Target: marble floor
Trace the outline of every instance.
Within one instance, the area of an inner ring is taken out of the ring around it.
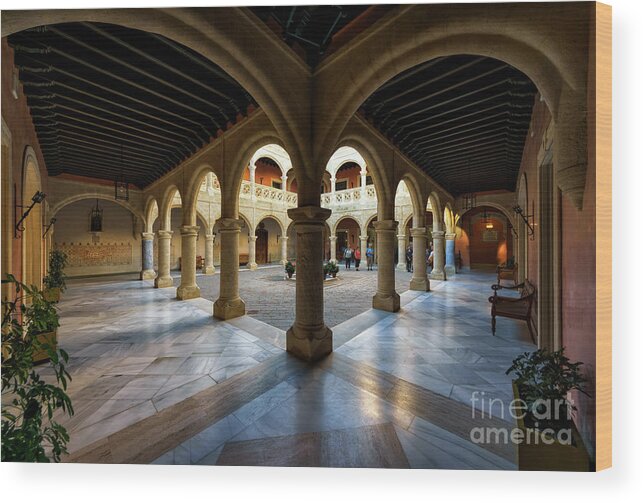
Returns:
[[[370,310],[333,327],[335,353],[317,364],[305,364],[285,353],[285,332],[248,316],[222,323],[210,317],[212,303],[204,298],[181,302],[173,299],[173,289],[154,290],[149,282],[121,280],[73,282],[60,305],[61,313],[60,345],[70,353],[70,369],[73,379],[70,392],[77,414],[64,422],[71,432],[69,461],[86,462],[185,464],[482,469],[515,469],[515,450],[510,444],[476,444],[470,438],[472,427],[513,428],[506,408],[511,398],[511,382],[504,372],[518,354],[535,349],[522,323],[499,318],[496,337],[491,335],[488,297],[494,276],[486,273],[468,273],[446,282],[432,282],[432,292],[403,292],[401,312],[394,314]],[[471,408],[474,392],[478,398]]]

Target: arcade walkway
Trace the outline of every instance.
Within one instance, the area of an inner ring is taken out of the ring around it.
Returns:
[[[147,282],[118,280],[73,282],[61,304],[60,346],[70,353],[71,395],[77,415],[62,422],[71,430],[70,461],[251,465],[354,466],[514,469],[514,449],[506,446],[477,446],[468,439],[472,426],[512,427],[505,409],[494,407],[494,418],[472,419],[471,392],[483,392],[488,401],[499,397],[506,406],[511,398],[510,380],[503,373],[517,354],[535,349],[521,323],[499,319],[497,337],[491,336],[488,298],[493,275],[479,273],[458,275],[456,281],[434,282],[432,293],[404,292],[401,311],[394,314],[370,310],[333,328],[335,353],[315,366],[306,364],[284,353],[285,337],[283,331],[248,316],[222,323],[211,318],[212,303],[202,298],[183,302],[173,300],[174,289],[152,290]]]

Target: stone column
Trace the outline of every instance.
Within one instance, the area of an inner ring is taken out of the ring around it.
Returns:
[[[153,279],[157,276],[153,265],[153,245],[154,233],[149,233],[145,232],[141,234],[142,238],[142,270],[140,274],[140,280]]]
[[[329,237],[330,245],[330,260],[337,262],[336,253],[336,246],[337,236],[331,236]]]
[[[433,269],[430,275],[430,279],[442,280],[446,280],[445,269],[445,232],[440,230],[441,231],[434,230],[432,234],[433,236]]]
[[[203,271],[205,275],[210,275],[215,273],[214,260],[214,252],[213,248],[214,244],[214,234],[206,234],[205,239],[205,262]]]
[[[177,289],[177,299],[184,300],[200,297],[200,289],[196,282],[196,244],[199,226],[182,226],[180,229],[182,239],[181,264],[181,281],[180,285]]]
[[[239,238],[240,230],[243,224],[242,219],[224,218],[220,218],[217,222],[221,236],[220,284],[220,292],[219,297],[215,303],[213,313],[215,317],[224,320],[245,315],[245,304],[239,296],[238,280],[239,268],[239,246],[238,242]]]
[[[281,235],[279,239],[280,239],[281,261],[280,259],[281,265],[285,265],[288,261],[287,250],[288,238],[289,237]]]
[[[248,261],[247,268],[251,270],[255,270],[259,267],[256,262],[256,241],[257,237],[252,235],[248,239],[248,243],[249,257]]]
[[[331,193],[335,193],[336,191],[336,176],[335,178],[334,176],[330,178],[331,184]]]
[[[455,233],[445,233],[445,256],[446,254],[445,263],[445,274],[447,277],[454,276],[456,272],[455,253]]]
[[[406,234],[397,234],[398,246],[398,258],[397,269],[406,271],[406,257],[405,259],[406,251]]]
[[[170,274],[170,260],[171,250],[170,248],[173,231],[161,230],[157,231],[158,241],[158,274],[154,282],[154,286],[157,288],[173,287],[173,279]]]
[[[395,234],[397,226],[397,222],[393,220],[384,220],[374,222],[374,226],[376,231],[378,256],[378,280],[377,291],[373,299],[373,308],[393,312],[399,311],[400,307],[400,296],[395,290],[395,262],[394,258],[395,240]]]
[[[360,236],[360,250],[362,259],[361,259],[363,264],[367,263],[366,262],[366,250],[368,246],[368,237],[367,235],[365,236]]]
[[[289,352],[302,359],[309,361],[313,361],[321,359],[332,351],[332,331],[324,324],[323,283],[323,238],[324,224],[330,215],[332,210],[314,206],[304,206],[287,210],[289,217],[294,221],[297,243],[296,307],[294,324],[287,332],[286,346]]]
[[[426,248],[427,250],[427,236],[425,227],[420,227],[418,228],[411,228],[411,235],[413,238],[413,275],[410,284],[410,289],[420,291],[430,291],[430,284],[427,275]]]

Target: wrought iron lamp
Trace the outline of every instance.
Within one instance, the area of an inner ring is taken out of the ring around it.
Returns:
[[[55,224],[56,220],[56,218],[54,217],[52,217],[44,232],[42,237],[44,238],[49,231],[51,227]]]
[[[532,203],[532,214],[525,215],[523,209],[518,205],[513,207],[514,212],[521,217],[527,227],[527,231],[529,236],[531,240],[535,240],[535,232],[533,218],[534,218],[533,211],[533,201]]]
[[[124,176],[123,148],[121,143],[121,163],[120,177],[115,180],[115,199],[120,200],[129,201],[129,185]]]
[[[90,217],[90,232],[96,233],[97,232],[102,232],[103,214],[103,210],[99,208],[98,202],[98,198],[96,201],[96,207],[92,209]]]
[[[15,237],[18,237],[19,233],[25,230],[24,226],[22,225],[24,221],[28,216],[31,211],[35,205],[43,202],[46,197],[46,194],[40,191],[37,191],[32,198],[31,203],[23,213],[21,217],[15,225]],[[16,204],[14,210],[15,215],[19,214],[18,213],[17,208],[25,208],[25,206]]]

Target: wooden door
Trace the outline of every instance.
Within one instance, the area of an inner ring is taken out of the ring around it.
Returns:
[[[263,228],[259,228],[256,232],[256,260],[257,264],[266,264],[268,261],[268,231]]]

